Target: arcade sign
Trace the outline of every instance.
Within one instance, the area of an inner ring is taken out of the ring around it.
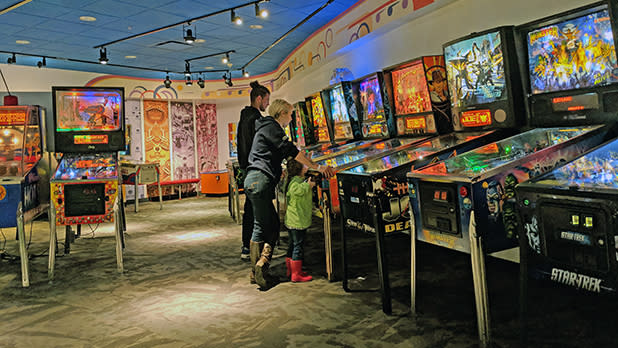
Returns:
[[[577,111],[589,109],[599,109],[599,99],[597,93],[587,93],[585,94],[569,96],[555,97],[551,99],[552,107],[553,111],[557,112],[572,111]]]
[[[74,144],[107,144],[108,142],[108,135],[103,134],[95,135],[91,134],[89,135],[75,135],[74,138]]]
[[[426,122],[425,117],[421,116],[419,117],[407,117],[405,120],[406,125],[406,129],[425,129],[426,127]]]
[[[0,112],[0,126],[23,125],[24,125],[26,118],[26,110],[4,110]]]
[[[490,125],[492,124],[491,114],[491,110],[487,109],[481,110],[472,110],[466,111],[461,113],[460,119],[460,123],[465,127],[478,127]]]

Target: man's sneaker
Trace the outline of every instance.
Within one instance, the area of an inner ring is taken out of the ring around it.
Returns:
[[[240,255],[241,260],[249,260],[250,258],[250,249],[243,246],[241,249],[241,257]]]

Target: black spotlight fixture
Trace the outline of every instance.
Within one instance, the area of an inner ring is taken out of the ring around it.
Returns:
[[[248,77],[250,76],[249,72],[244,69],[242,69],[242,73],[243,77],[247,78]]]
[[[107,55],[106,48],[104,47],[100,49],[100,55],[99,60],[100,64],[107,64],[109,60],[107,57]]]
[[[10,64],[15,64],[16,62],[16,57],[15,53],[12,53],[12,57],[10,57],[7,59],[7,63]]]
[[[185,61],[185,70],[184,75],[188,77],[190,77],[191,76],[190,65],[189,61]]]
[[[186,75],[186,79],[185,84],[188,86],[192,86],[193,83],[191,75],[187,76]]]
[[[46,57],[42,57],[42,60],[37,62],[37,66],[38,68],[42,68],[42,67],[46,66]]]
[[[269,14],[268,10],[264,9],[265,8],[260,8],[259,3],[255,3],[255,15],[256,17],[267,18]]]
[[[237,25],[242,25],[243,21],[241,17],[237,15],[236,14],[234,9],[232,9],[231,12],[231,22]]]
[[[225,83],[228,87],[232,87],[233,86],[231,74],[229,71],[227,75],[224,72],[223,76],[223,79]]]
[[[229,63],[230,61],[229,52],[226,52],[224,57],[222,59],[222,63],[225,64]]]
[[[197,82],[198,86],[203,89],[205,86],[205,82],[201,75]]]
[[[195,25],[193,31],[190,26],[190,22],[188,22],[186,28],[183,24],[183,38],[185,42],[185,43],[190,44],[194,43],[196,39],[195,33]]]
[[[166,79],[163,81],[165,88],[170,88],[172,83],[172,82],[169,77],[169,74],[166,74]]]

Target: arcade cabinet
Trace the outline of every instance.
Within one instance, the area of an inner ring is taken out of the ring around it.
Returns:
[[[518,228],[520,265],[520,299],[522,326],[527,326],[528,277],[576,289],[582,294],[615,294],[618,288],[617,223],[618,210],[616,165],[618,158],[618,140],[612,140],[571,162],[518,185],[515,189],[514,203],[517,207],[521,224]],[[618,5],[612,1],[603,1],[522,25],[518,29],[522,43],[527,74],[525,76],[529,93],[531,117],[542,125],[556,120],[573,126],[600,123],[615,123],[618,118],[618,88],[616,42]],[[565,54],[571,64],[563,65],[559,58]]]
[[[491,342],[488,297],[484,256],[488,254],[518,263],[517,238],[518,222],[516,216],[515,188],[517,184],[545,173],[561,163],[567,162],[606,140],[612,134],[609,127],[603,125],[571,127],[562,127],[563,119],[557,118],[550,122],[544,122],[544,126],[552,125],[556,127],[533,129],[409,173],[411,224],[416,238],[412,238],[413,245],[416,239],[429,243],[468,253],[471,257],[479,336],[481,345],[486,346]],[[460,102],[455,109],[461,124],[472,122],[507,123],[509,114],[518,103],[509,107],[515,89],[505,90],[501,77],[495,73],[495,68],[511,66],[506,82],[520,81],[515,74],[514,27],[501,27],[448,43],[444,47],[450,81],[455,76],[453,86],[448,86]],[[415,294],[416,276],[415,261],[412,266],[412,294]],[[535,114],[531,114],[530,124],[536,127]],[[413,246],[412,258],[416,256]],[[464,56],[462,52],[471,53]]]
[[[52,96],[54,112],[54,127],[55,151],[64,153],[51,182],[51,201],[55,209],[51,209],[55,223],[50,238],[49,266],[48,273],[50,280],[54,277],[56,238],[56,226],[66,226],[67,236],[65,243],[65,252],[69,252],[68,246],[72,238],[71,225],[94,224],[115,222],[117,270],[123,273],[123,260],[122,256],[123,242],[121,219],[121,200],[119,200],[119,181],[118,152],[125,149],[124,123],[124,89],[107,87],[52,87]]]
[[[47,184],[48,170],[42,160],[42,150],[45,146],[43,141],[45,133],[43,129],[44,109],[38,106],[0,106],[0,229],[16,227],[19,243],[22,279],[22,286],[29,287],[28,255],[24,228],[24,224],[32,220],[47,211],[49,199],[44,188]]]

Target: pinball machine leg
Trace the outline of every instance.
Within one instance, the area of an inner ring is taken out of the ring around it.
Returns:
[[[48,280],[49,282],[53,281],[54,276],[55,260],[56,250],[57,244],[56,221],[56,210],[52,201],[49,208],[50,232],[50,243],[49,247],[48,268]]]
[[[139,167],[138,169],[135,177],[134,190],[135,210],[135,214],[139,212],[139,196],[138,192],[139,188],[140,172]]]
[[[411,248],[410,256],[411,255],[410,263],[411,267],[410,277],[411,303],[410,308],[412,315],[416,315],[416,290],[417,286],[416,277],[417,273],[416,254],[416,234],[415,219],[414,214],[411,210],[410,214]]]
[[[123,240],[122,235],[123,231],[122,230],[119,209],[118,204],[118,200],[115,205],[114,214],[115,227],[116,245],[116,249],[117,269],[119,273],[123,273],[124,268],[123,265]]]
[[[325,246],[326,266],[327,278],[329,281],[333,281],[333,273],[332,250],[332,240],[331,219],[330,210],[325,203],[323,206],[323,222],[324,230]]]
[[[18,205],[17,214],[17,231],[19,242],[20,260],[21,265],[22,287],[29,287],[30,283],[29,278],[29,265],[28,252],[26,247],[24,225],[23,205],[21,201]]]
[[[158,169],[157,172],[157,184],[159,197],[160,209],[161,211],[163,207],[162,202],[162,191],[160,181],[160,174]]]
[[[481,235],[477,233],[474,211],[473,209],[470,214],[469,234],[471,253],[471,259],[476,307],[479,338],[481,347],[488,347],[491,341],[490,328],[489,302],[488,295],[486,273],[485,262]]]

